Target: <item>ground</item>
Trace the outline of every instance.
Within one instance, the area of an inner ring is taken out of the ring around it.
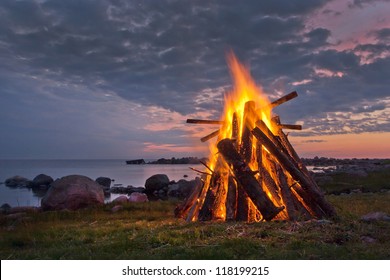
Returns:
[[[326,199],[337,208],[338,217],[332,220],[326,220],[299,222],[280,221],[255,223],[232,222],[222,223],[205,222],[187,223],[174,217],[173,210],[179,201],[165,201],[134,204],[127,204],[121,212],[111,213],[109,204],[101,208],[73,211],[29,213],[24,218],[12,219],[0,215],[0,256],[2,260],[7,259],[390,259],[390,221],[363,221],[359,218],[365,214],[378,211],[390,214],[390,193],[387,189],[376,188],[377,192],[361,192],[337,195],[327,195]]]

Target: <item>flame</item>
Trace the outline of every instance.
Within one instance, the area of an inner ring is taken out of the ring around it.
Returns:
[[[274,219],[289,219],[294,220],[300,217],[321,217],[321,206],[315,206],[308,192],[308,186],[312,180],[308,172],[301,163],[286,136],[283,132],[277,116],[272,119],[272,108],[290,99],[296,92],[289,96],[285,96],[271,103],[261,87],[254,82],[247,67],[240,63],[233,53],[228,53],[227,60],[233,82],[233,89],[224,96],[224,110],[221,117],[222,123],[217,133],[213,132],[213,136],[218,135],[217,140],[209,145],[210,155],[207,168],[213,172],[204,177],[202,188],[193,193],[187,202],[177,210],[182,211],[180,215],[188,213],[187,220],[197,221],[222,220],[230,219],[251,222]],[[294,170],[294,166],[302,171],[299,177]],[[271,211],[266,211],[265,206],[272,207]],[[221,151],[220,155],[217,146],[219,142]],[[267,150],[266,145],[274,154]],[[313,180],[313,187],[316,186]]]
[[[232,52],[227,55],[227,60],[234,85],[232,91],[226,94],[224,98],[224,111],[221,118],[224,122],[220,129],[217,141],[209,145],[210,151],[209,166],[212,170],[216,170],[216,166],[218,165],[218,172],[229,174],[229,168],[226,164],[217,164],[218,152],[216,145],[221,139],[227,138],[231,138],[235,139],[237,148],[240,149],[242,137],[246,126],[252,130],[256,125],[256,121],[262,120],[272,132],[276,132],[277,128],[273,124],[271,120],[271,109],[270,102],[260,85],[257,85],[250,75],[249,69],[239,62],[235,55]],[[256,158],[256,141],[252,140],[252,145],[251,158],[247,163],[252,170],[258,170],[262,168],[259,164]],[[250,220],[258,221],[261,214],[249,199],[248,204]],[[226,216],[226,208],[224,203],[215,208],[214,218],[218,219],[225,220]],[[233,131],[233,115],[236,115],[238,127],[237,135],[234,138]],[[272,195],[270,191],[265,190],[269,198],[277,205],[281,205],[281,201]],[[222,192],[226,195],[228,186],[228,180],[224,180],[224,185],[220,187]],[[211,176],[208,176],[205,183],[206,186],[210,187]],[[263,163],[266,169],[272,169],[266,161]],[[203,201],[209,188],[204,188]],[[261,153],[268,153],[264,146]],[[256,174],[257,178],[261,181],[260,175]]]
[[[256,84],[252,78],[248,69],[244,65],[239,62],[234,53],[230,52],[227,56],[227,60],[234,85],[233,90],[225,95],[224,111],[221,119],[223,119],[224,123],[221,127],[218,139],[219,140],[232,137],[232,126],[233,114],[236,113],[239,126],[237,138],[239,146],[243,130],[245,124],[244,119],[245,104],[250,101],[255,102],[256,111],[250,115],[247,121],[252,128],[255,126],[255,121],[259,120],[263,120],[268,127],[273,131],[275,130],[271,121],[271,111],[270,102],[263,90],[261,86]],[[215,143],[214,143],[209,146],[211,152],[210,167],[214,170],[216,158],[214,155],[218,152]]]

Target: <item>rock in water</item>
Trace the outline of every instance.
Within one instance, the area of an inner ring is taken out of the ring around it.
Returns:
[[[34,187],[47,187],[54,181],[53,178],[47,175],[43,174],[38,174],[32,181],[33,188]]]
[[[31,181],[28,179],[21,176],[14,176],[7,179],[6,178],[5,184],[6,186],[11,187],[31,187]]]
[[[164,174],[157,174],[148,178],[145,183],[145,188],[147,193],[152,193],[157,192],[162,189],[167,188],[170,181],[169,180],[168,176]]]
[[[71,175],[58,179],[51,184],[51,187],[41,201],[42,210],[64,210],[62,209],[75,210],[91,206],[104,204],[104,195],[102,187],[97,183],[88,177],[79,175]]]
[[[104,187],[104,189],[110,189],[111,183],[112,180],[110,178],[106,177],[98,177],[96,180],[96,182]]]

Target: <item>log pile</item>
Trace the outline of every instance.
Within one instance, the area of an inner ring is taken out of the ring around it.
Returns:
[[[262,106],[251,100],[245,103],[243,117],[239,119],[237,111],[232,113],[230,120],[208,120],[188,119],[187,123],[206,125],[221,125],[221,128],[202,138],[202,143],[218,136],[216,143],[216,151],[213,155],[212,163],[203,163],[207,168],[206,172],[202,172],[204,177],[204,183],[201,187],[194,189],[190,196],[180,205],[175,210],[175,215],[188,221],[202,221],[233,220],[251,222],[277,220],[297,220],[329,218],[336,215],[334,208],[325,200],[324,196],[295,151],[283,129],[303,129],[300,125],[281,124],[278,115],[269,120],[261,117]],[[264,105],[271,109],[297,97],[297,92],[292,92],[275,101]],[[229,136],[221,130],[226,131],[226,126],[229,126]]]

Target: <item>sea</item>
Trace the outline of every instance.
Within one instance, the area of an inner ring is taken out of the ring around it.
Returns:
[[[181,179],[191,180],[200,174],[190,169],[190,167],[200,170],[205,170],[202,165],[177,164],[167,165],[155,164],[127,165],[125,160],[120,159],[114,160],[105,160],[0,160],[0,206],[7,202],[11,207],[20,206],[39,206],[43,194],[35,193],[30,189],[24,188],[11,188],[4,185],[5,180],[16,175],[24,177],[31,180],[36,176],[40,174],[45,174],[51,176],[54,180],[69,175],[84,175],[94,180],[99,177],[108,177],[114,180],[111,185],[132,186],[137,187],[144,186],[146,179],[155,174],[166,174],[170,180],[177,181]],[[105,199],[107,203],[119,195],[114,194]]]

